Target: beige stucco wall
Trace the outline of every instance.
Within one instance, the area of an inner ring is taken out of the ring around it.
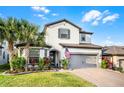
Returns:
[[[119,67],[119,59],[124,59],[124,56],[113,56],[113,65],[117,67]]]
[[[79,29],[70,24],[66,22],[62,22],[54,25],[50,25],[52,26],[47,27],[46,32],[45,40],[47,44],[48,44],[59,50],[61,50],[61,45],[60,47],[59,43],[68,43],[79,44]],[[70,29],[70,39],[62,39],[58,38],[58,29],[61,28],[65,28]]]

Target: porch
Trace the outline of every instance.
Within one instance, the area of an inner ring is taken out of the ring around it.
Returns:
[[[20,57],[24,57],[24,58],[28,57],[27,61],[28,59],[28,63],[27,66],[28,64],[28,69],[31,70],[37,70],[38,68],[39,59],[45,59],[50,60],[50,67],[53,68],[58,68],[60,64],[59,63],[59,51],[50,47],[46,46],[48,47],[42,47],[30,45],[29,49],[27,50],[25,49],[25,45],[17,45],[18,51],[18,56]]]

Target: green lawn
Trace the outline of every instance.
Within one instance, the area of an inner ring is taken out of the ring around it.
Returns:
[[[6,76],[0,75],[0,87],[74,87],[89,86],[96,86],[76,76],[71,74],[72,73],[62,72],[36,72],[38,73],[34,73],[22,75],[8,76]]]

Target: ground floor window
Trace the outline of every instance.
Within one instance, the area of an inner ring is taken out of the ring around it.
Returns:
[[[29,63],[33,64],[37,64],[39,60],[40,53],[40,49],[38,48],[31,48],[29,51]]]
[[[37,64],[39,60],[39,57],[29,57],[29,63],[33,65]]]
[[[29,57],[39,57],[40,55],[40,49],[36,48],[32,48],[30,49],[29,50]]]

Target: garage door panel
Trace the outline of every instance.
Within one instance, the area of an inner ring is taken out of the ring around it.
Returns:
[[[96,64],[96,56],[87,56],[86,59],[87,57],[86,62],[87,63],[92,64]]]
[[[75,55],[71,55],[70,63],[70,67],[73,68],[81,68],[92,67],[96,67],[96,56],[80,55],[79,54],[77,55],[76,53]]]

